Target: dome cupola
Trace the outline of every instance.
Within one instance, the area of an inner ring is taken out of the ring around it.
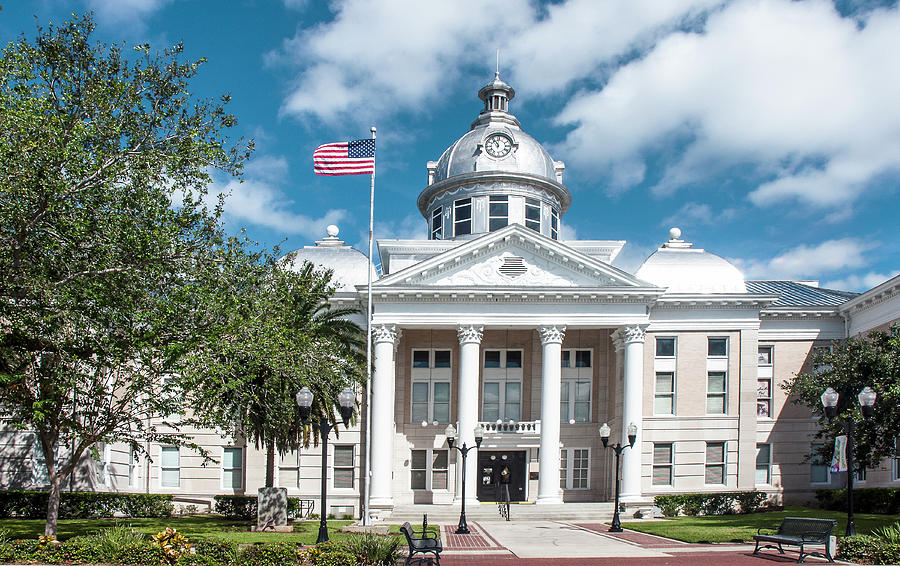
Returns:
[[[428,162],[428,185],[418,197],[418,207],[428,222],[430,239],[468,239],[499,229],[511,223],[519,223],[554,239],[558,238],[561,217],[571,203],[571,194],[562,183],[564,164],[553,160],[541,144],[522,130],[516,117],[509,113],[509,103],[515,96],[514,88],[501,80],[498,71],[493,80],[478,90],[478,96],[484,103],[484,107],[467,132],[444,151],[439,160]]]
[[[669,240],[665,243],[645,261],[635,274],[638,278],[658,286],[667,288],[666,294],[703,294],[746,293],[747,289],[742,272],[727,260],[717,255],[698,248],[693,248],[692,244],[681,239],[681,229],[672,227],[669,232]]]

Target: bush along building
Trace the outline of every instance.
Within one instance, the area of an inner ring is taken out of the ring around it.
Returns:
[[[561,240],[561,222],[573,199],[563,182],[564,166],[523,130],[508,108],[515,91],[497,76],[477,93],[485,105],[466,133],[427,166],[428,182],[416,201],[428,227],[428,240],[378,240],[382,268],[373,285],[373,374],[370,405],[371,435],[370,507],[374,515],[385,517],[408,505],[495,501],[502,474],[508,483],[511,500],[551,504],[611,501],[614,490],[613,450],[604,449],[598,430],[604,422],[612,428],[611,442],[627,442],[627,427],[637,426],[635,446],[621,454],[622,502],[645,506],[658,494],[760,490],[776,501],[810,500],[815,489],[843,486],[815,454],[817,423],[806,408],[791,403],[780,385],[797,373],[810,370],[814,352],[836,340],[888,327],[900,319],[900,276],[862,294],[819,288],[815,282],[745,280],[740,270],[723,258],[686,241],[677,227],[634,274],[611,265],[625,244],[623,240]],[[198,439],[220,462],[203,468],[200,457],[184,448],[151,445],[152,464],[117,446],[100,446],[101,461],[88,461],[72,489],[172,494],[180,504],[206,505],[217,494],[254,494],[264,481],[265,455],[251,445],[207,431],[196,431]],[[362,508],[366,430],[357,426],[329,442],[329,514],[359,516]],[[337,227],[329,227],[327,238],[296,251],[295,266],[307,260],[335,271],[337,304],[365,306],[368,259],[338,239]],[[291,496],[318,500],[321,459],[317,448],[286,455],[277,462],[276,481]],[[39,451],[31,451],[28,436],[19,434],[5,445],[4,488],[41,488]],[[900,486],[898,461],[888,461],[857,476],[858,487]],[[475,427],[481,430],[482,444],[467,457],[466,493],[462,492],[462,460],[446,441],[452,423],[458,444],[475,445]]]

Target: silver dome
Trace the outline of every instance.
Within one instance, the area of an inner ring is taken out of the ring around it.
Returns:
[[[347,245],[336,237],[338,228],[329,225],[329,236],[317,242],[315,246],[306,246],[290,253],[283,258],[283,262],[288,269],[299,271],[306,260],[317,266],[332,270],[332,282],[335,286],[337,292],[356,292],[356,286],[368,284],[366,268],[372,269],[373,281],[377,279],[377,273],[365,254]]]

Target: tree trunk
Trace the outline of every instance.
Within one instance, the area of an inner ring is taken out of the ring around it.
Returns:
[[[267,442],[266,447],[266,464],[265,487],[274,487],[275,450],[275,446],[274,442]]]
[[[50,485],[45,531],[45,535],[51,535],[56,536],[58,528],[58,519],[60,499],[60,476],[57,470],[53,469],[49,475]]]

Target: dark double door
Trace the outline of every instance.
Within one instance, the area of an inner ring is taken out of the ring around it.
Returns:
[[[526,471],[527,463],[525,451],[486,451],[478,450],[478,470],[479,474],[477,490],[477,498],[481,501],[501,501],[502,487],[504,483],[504,477],[508,475],[508,484],[510,501],[525,501],[526,497],[525,483],[527,475]],[[509,473],[504,475],[504,468]]]

